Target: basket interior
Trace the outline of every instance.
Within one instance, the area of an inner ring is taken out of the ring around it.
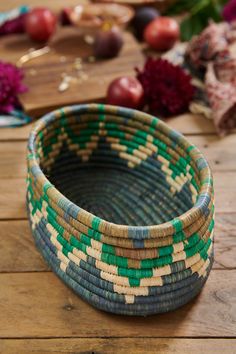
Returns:
[[[80,207],[107,221],[119,224],[139,226],[156,225],[170,220],[182,214],[191,208],[195,202],[199,188],[199,179],[196,166],[184,149],[177,145],[156,128],[151,130],[147,123],[141,123],[115,116],[102,117],[96,114],[82,114],[67,119],[63,125],[56,121],[50,124],[40,136],[37,141],[38,146],[40,166],[51,183],[65,196]]]

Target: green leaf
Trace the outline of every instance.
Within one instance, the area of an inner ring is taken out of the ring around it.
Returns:
[[[214,0],[203,0],[198,2],[196,6],[192,8],[192,11],[188,17],[183,20],[180,26],[181,36],[181,40],[187,41],[191,39],[193,35],[198,35],[209,23],[210,19],[218,22],[222,21],[221,11],[222,11],[219,0],[218,1]]]
[[[176,0],[176,2],[169,7],[166,12],[167,15],[176,15],[181,13],[188,12],[193,15],[196,14],[204,8],[211,4],[217,11],[220,14],[224,5],[229,1],[227,0]]]
[[[184,41],[188,41],[193,37],[191,36],[196,35],[200,33],[204,28],[205,27],[203,23],[202,25],[201,19],[196,15],[192,16],[190,16],[184,19],[181,24],[180,27],[181,35],[181,39]]]
[[[213,1],[211,1],[206,8],[198,13],[198,15],[205,19],[205,22],[208,23],[209,19],[213,19],[215,22],[219,22],[222,20],[221,13],[221,8]]]
[[[166,15],[176,15],[184,12],[188,12],[197,4],[199,0],[178,0],[168,8],[166,12]]]
[[[195,6],[191,9],[191,15],[197,15],[200,11],[204,11],[206,7],[210,4],[211,0],[201,0],[197,2]]]

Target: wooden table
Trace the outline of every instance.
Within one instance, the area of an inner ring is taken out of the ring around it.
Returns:
[[[190,140],[202,150],[210,162],[214,174],[216,195],[215,263],[207,283],[200,295],[191,303],[172,313],[144,318],[133,318],[111,315],[97,310],[81,300],[56,277],[47,267],[34,245],[30,232],[26,215],[25,202],[26,142],[30,127],[0,130],[0,235],[1,242],[0,253],[0,353],[149,353],[236,353],[236,290],[236,165],[236,135],[232,134],[222,139],[217,138],[212,123],[200,117],[187,114],[169,121],[170,125],[189,136]]]
[[[26,144],[31,125],[21,128],[0,130],[0,302],[0,353],[126,353],[236,353],[236,190],[236,135],[232,134],[222,139],[216,135],[212,123],[202,117],[188,114],[169,120],[170,125],[188,136],[190,140],[200,148],[208,159],[214,174],[216,201],[215,262],[208,281],[200,295],[191,303],[172,313],[142,318],[133,318],[111,315],[97,310],[81,300],[56,277],[48,268],[34,245],[28,224],[25,205]],[[7,1],[1,4],[1,10],[10,8]],[[40,2],[36,0],[25,1],[34,5]],[[11,6],[18,5],[21,1],[13,0]],[[57,5],[63,6],[63,1],[57,1]],[[41,1],[40,5],[46,5],[47,1]],[[69,3],[76,3],[76,0],[70,0]]]

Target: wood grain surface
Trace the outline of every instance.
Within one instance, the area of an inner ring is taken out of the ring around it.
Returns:
[[[11,354],[17,351],[17,353],[38,354],[60,354],[64,353],[77,354],[109,354],[113,353],[128,354],[126,353],[149,354],[153,353],[160,354],[210,354],[235,353],[236,341],[235,339],[206,339],[166,338],[95,338],[65,338],[61,339],[27,339],[15,340],[8,339],[0,341],[0,351],[6,354]]]
[[[143,56],[136,41],[131,33],[124,33],[124,45],[120,53],[116,58],[91,62],[88,61],[93,54],[92,46],[85,42],[84,37],[77,28],[65,27],[60,27],[48,45],[51,48],[49,53],[29,61],[23,65],[25,76],[24,82],[30,89],[19,97],[26,113],[33,117],[37,116],[51,110],[62,106],[87,102],[105,101],[107,87],[112,80],[120,76],[134,75],[134,68],[143,63]],[[39,45],[29,40],[28,36],[20,34],[3,37],[0,41],[0,47],[1,59],[15,63],[32,48],[38,49]],[[72,78],[68,90],[59,93],[58,88],[64,74]],[[83,60],[82,68],[79,72],[76,67],[76,61],[78,58]]]
[[[12,129],[8,128],[0,130],[0,311],[0,353],[7,354],[73,353],[88,354],[126,353],[135,354],[157,353],[164,354],[170,353],[185,354],[236,354],[236,174],[236,132],[222,139],[217,136],[212,122],[197,115],[185,114],[167,121],[170,125],[188,136],[189,140],[200,148],[209,161],[213,172],[216,194],[215,261],[209,279],[200,295],[192,302],[172,313],[142,318],[133,318],[111,315],[97,310],[84,302],[60,281],[50,270],[35,247],[29,228],[25,207],[26,143],[32,124],[22,128]],[[127,48],[126,57],[122,70],[130,70],[136,63],[135,49]],[[12,40],[13,45],[8,50],[16,61],[21,49],[24,52],[27,40],[23,39],[14,49],[13,35]],[[21,4],[20,0],[0,3],[0,12]],[[53,68],[56,59],[53,53],[49,62],[53,73],[60,68],[60,62]],[[38,110],[40,97],[30,102],[29,110]],[[65,1],[50,2],[51,7],[55,10],[65,5]],[[34,0],[24,2],[29,4],[47,6],[49,2]],[[53,105],[50,97],[53,87],[44,89],[48,97],[48,108]],[[105,69],[102,65],[95,72],[98,78]],[[92,83],[93,99],[97,98],[96,93],[98,88]],[[76,101],[83,94],[88,91],[77,90]],[[69,0],[66,4],[76,4],[75,0]],[[40,74],[45,75],[43,63]],[[67,59],[73,63],[72,56]],[[113,74],[107,69],[108,76]],[[39,93],[44,94],[43,89]]]

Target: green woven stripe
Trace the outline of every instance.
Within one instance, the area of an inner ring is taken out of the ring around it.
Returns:
[[[198,293],[209,273],[212,262],[212,248],[214,224],[214,195],[212,175],[207,162],[195,146],[189,143],[181,134],[170,129],[157,118],[119,107],[108,107],[102,104],[93,104],[59,109],[38,122],[36,127],[30,136],[28,145],[27,198],[34,237],[39,248],[52,267],[66,283],[81,294],[85,300],[103,309],[119,313],[140,314],[150,314],[153,307],[156,312],[165,311],[179,306],[191,298]],[[201,281],[198,291],[194,291],[197,281]]]
[[[164,266],[173,262],[172,256],[167,256],[160,258],[149,260],[141,260],[141,269],[128,269],[128,262],[127,258],[123,257],[115,256],[102,253],[101,260],[105,263],[112,264],[118,266],[118,274],[122,276],[138,278],[152,277],[152,270],[145,268],[151,264],[151,267],[160,267]],[[187,258],[192,256],[198,252],[202,249],[204,249],[208,242],[205,244],[203,240],[199,240],[198,244],[190,250],[186,249],[185,253]],[[56,218],[51,217],[48,212],[47,221],[56,229],[59,235],[63,234],[64,230],[61,226],[56,223]],[[75,239],[72,235],[74,245],[76,244],[81,251],[88,255],[87,247],[80,242],[75,243]],[[68,243],[65,239],[60,236],[58,240],[64,247]],[[80,239],[81,241],[86,240],[85,243],[89,241],[83,233]],[[127,275],[121,275],[125,273]]]
[[[92,228],[94,228],[95,230],[99,230],[99,226],[101,222],[101,219],[97,217],[94,217],[92,221],[92,226],[91,224]]]
[[[87,142],[91,141],[91,136],[97,134],[99,129],[99,122],[88,122],[88,127],[93,127],[93,129],[83,129],[83,135],[76,135],[72,132],[69,133],[72,142],[78,144],[78,147],[85,148]],[[186,155],[186,158],[180,157],[176,165],[171,164],[170,166],[174,171],[172,177],[174,178],[182,173],[186,173],[186,167],[190,161],[190,157]],[[121,136],[118,125],[114,123],[105,123],[104,129],[108,130],[108,135],[115,137],[120,138]],[[154,145],[158,146],[160,150],[158,153],[164,157],[169,161],[173,158],[166,152],[167,148],[167,145],[157,139],[154,139]],[[140,134],[139,130],[134,136],[133,140],[137,141],[136,146],[138,149],[139,145],[145,146],[147,134]],[[198,186],[194,178],[194,172],[190,166],[189,172],[193,177],[193,182],[196,189],[198,190]],[[52,145],[48,149],[46,148],[43,149],[46,156],[52,151]],[[119,142],[122,144],[124,143],[124,139]],[[129,144],[128,140],[125,145]],[[141,136],[144,140],[140,139]],[[112,130],[116,128],[118,130]],[[135,141],[131,141],[132,144]],[[183,167],[185,168],[184,170],[182,169]],[[50,142],[53,143],[53,141]]]
[[[171,222],[173,226],[177,233],[178,232],[182,231],[182,224],[181,220],[180,220],[176,218],[177,219],[175,219],[172,221]]]
[[[101,234],[97,232],[97,234],[90,229],[87,236],[81,233],[81,241],[90,246],[91,246],[91,241],[90,237],[92,237],[99,241],[101,238]],[[195,233],[185,242],[184,246],[184,250],[187,250],[195,245],[200,240],[200,236],[196,233]],[[158,259],[156,260],[146,260],[142,262],[142,267],[152,267],[157,266],[155,267],[161,266],[167,263],[162,259]],[[48,206],[46,209],[50,217],[53,221],[53,225],[58,232],[60,232],[60,227],[57,223],[57,213],[52,209]],[[170,254],[173,250],[173,246],[166,246],[158,248],[159,257],[163,257]],[[114,252],[114,248],[115,247],[103,244],[102,252],[107,253],[110,249],[112,254]],[[182,241],[186,238],[181,230],[180,237],[174,237],[174,241],[177,243]],[[117,257],[118,261],[111,264],[119,265],[123,265],[123,257]],[[213,229],[214,225],[214,221],[212,220],[209,227],[210,233]],[[39,209],[41,212],[41,202],[39,205]],[[166,259],[170,262],[168,256]],[[37,206],[37,204],[35,205],[33,200],[33,205]],[[191,250],[189,250],[190,254],[191,256]],[[63,232],[65,230],[62,228]],[[32,194],[33,197],[33,191]]]
[[[139,286],[140,282],[140,280],[136,278],[132,277],[133,273],[130,269],[119,269],[118,274],[120,276],[128,277],[129,281],[129,284],[132,286]],[[57,239],[63,246],[62,251],[67,257],[69,252],[73,253],[73,247],[72,247],[64,240],[59,236],[58,235]],[[207,259],[207,250],[209,247],[211,243],[211,241],[210,239],[207,243],[207,247],[201,252],[201,255],[203,259]],[[145,278],[147,277],[151,277],[152,275],[151,276],[152,271],[150,270],[146,270],[145,273]],[[138,272],[137,270],[136,273]]]

